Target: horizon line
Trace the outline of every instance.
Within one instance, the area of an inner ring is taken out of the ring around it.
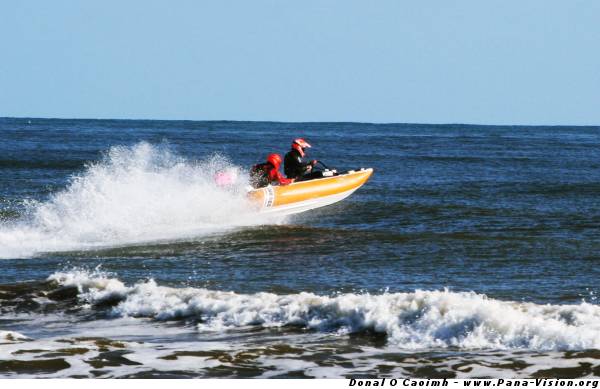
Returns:
[[[525,127],[600,127],[600,124],[489,124],[470,122],[403,122],[383,121],[379,122],[361,121],[348,121],[332,120],[318,121],[314,120],[304,121],[262,120],[218,119],[167,119],[145,118],[109,118],[103,117],[91,118],[81,117],[77,118],[71,117],[46,117],[24,116],[0,116],[0,120],[5,119],[30,120],[79,120],[83,121],[87,120],[94,121],[143,121],[186,122],[216,122],[265,123],[298,124],[357,124],[380,125],[390,125],[394,124],[407,125],[457,126],[475,126],[498,127],[516,127],[520,126]]]

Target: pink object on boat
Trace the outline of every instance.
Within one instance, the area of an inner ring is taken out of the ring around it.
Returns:
[[[237,171],[236,173],[233,169],[230,169],[216,173],[214,178],[217,185],[221,187],[233,185],[235,182],[237,178]]]

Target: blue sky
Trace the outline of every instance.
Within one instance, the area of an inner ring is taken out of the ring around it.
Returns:
[[[0,2],[0,116],[84,118],[139,118],[162,119],[393,122],[514,124],[600,124],[600,1],[556,0],[344,1],[183,1],[34,1],[4,0]]]

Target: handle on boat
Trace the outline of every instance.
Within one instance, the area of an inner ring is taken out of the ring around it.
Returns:
[[[317,160],[317,163],[323,166],[323,168],[324,168],[329,170],[329,167],[322,162],[323,161]]]

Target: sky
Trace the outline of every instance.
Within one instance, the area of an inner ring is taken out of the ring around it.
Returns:
[[[0,0],[0,117],[117,118],[148,119],[311,121],[328,121],[568,125],[600,125],[600,0],[414,0],[340,1],[193,0],[162,1],[72,0]]]

